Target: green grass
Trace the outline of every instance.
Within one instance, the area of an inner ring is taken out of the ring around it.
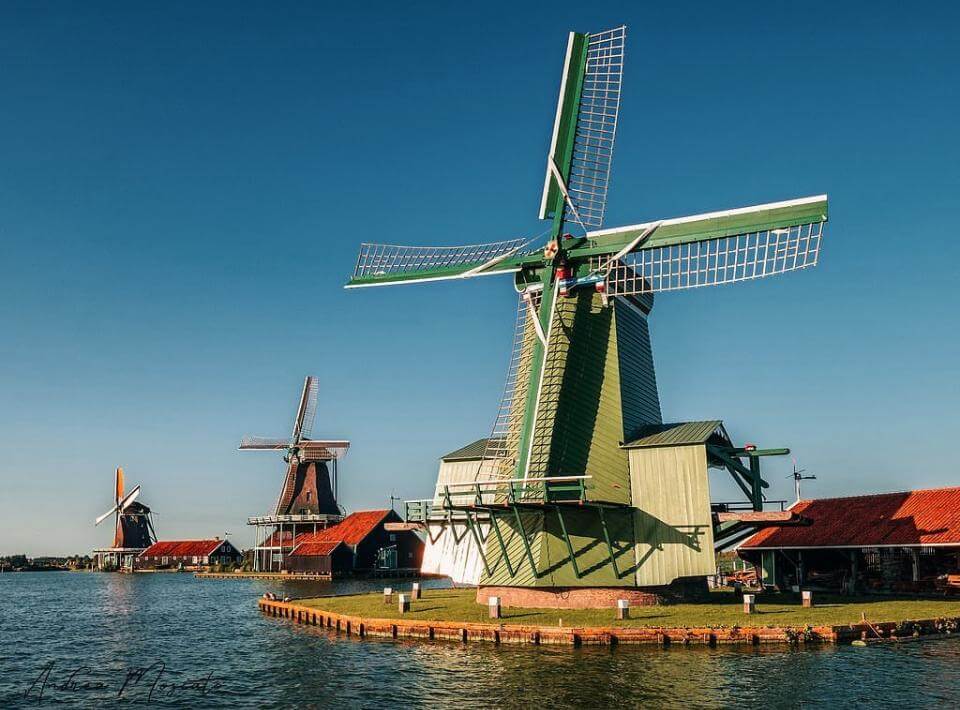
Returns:
[[[742,604],[729,593],[715,593],[716,599],[711,602],[630,608],[630,620],[615,621],[615,609],[502,609],[502,623],[536,626],[558,626],[561,618],[565,627],[590,626],[661,626],[665,627],[798,626],[836,625],[859,622],[863,613],[871,623],[960,616],[960,598],[932,600],[870,597],[850,598],[815,594],[816,608],[802,609],[798,595],[772,595],[758,599],[757,614],[749,616],[742,613]],[[303,599],[300,604],[337,613],[373,618],[401,618],[414,621],[455,621],[489,623],[486,607],[475,603],[475,589],[424,590],[423,598],[411,603],[411,611],[400,616],[395,595],[392,604],[384,604],[382,594],[371,594]]]

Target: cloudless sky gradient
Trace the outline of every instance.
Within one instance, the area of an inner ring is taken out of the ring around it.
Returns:
[[[818,268],[779,278],[659,296],[650,322],[664,414],[667,420],[722,418],[736,440],[792,448],[800,466],[817,475],[804,494],[824,496],[960,484],[955,445],[960,372],[957,211],[960,182],[958,6],[954,3],[309,3],[7,2],[0,5],[0,554],[79,554],[111,542],[110,524],[93,528],[93,519],[110,506],[113,468],[124,465],[130,484],[141,483],[161,538],[206,537],[229,531],[239,545],[251,544],[246,516],[270,512],[285,470],[279,454],[237,452],[242,434],[287,435],[304,375],[319,375],[322,396],[314,435],[348,437],[354,445],[341,467],[341,503],[349,510],[388,506],[391,493],[406,498],[430,496],[440,455],[489,433],[505,375],[516,303],[509,277],[345,292],[360,241],[466,245],[541,232],[536,216],[567,33],[628,24],[627,66],[606,226],[828,193],[832,213]],[[792,498],[789,458],[764,462],[774,498]],[[727,500],[736,490],[716,471],[714,497]]]

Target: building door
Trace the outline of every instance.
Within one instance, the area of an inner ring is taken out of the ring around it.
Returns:
[[[396,569],[398,566],[398,559],[397,546],[393,545],[388,547],[382,548],[378,551],[377,565],[379,569]]]
[[[773,587],[777,586],[775,561],[776,557],[776,551],[772,550],[762,551],[761,566],[761,584],[765,587]]]

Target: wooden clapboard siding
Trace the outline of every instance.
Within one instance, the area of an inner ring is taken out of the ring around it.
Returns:
[[[617,558],[618,577],[610,561],[610,554],[605,542],[597,510],[565,507],[562,512],[565,525],[570,538],[581,577],[577,578],[555,511],[545,512],[545,534],[541,549],[539,568],[542,574],[537,586],[634,586],[635,580],[632,572],[634,563],[632,518],[626,510],[607,510],[606,518]]]
[[[614,305],[617,330],[617,349],[620,362],[619,366],[623,425],[623,441],[629,440],[642,425],[662,422],[662,416],[647,318],[638,307],[629,305],[622,299],[615,299]]]
[[[495,520],[505,545],[514,575],[510,575],[507,566],[501,558],[502,552],[494,530],[487,534],[485,546],[486,561],[491,568],[491,574],[483,573],[481,577],[481,585],[527,586],[537,586],[541,584],[531,568],[513,512],[508,511],[496,514]],[[544,526],[543,514],[539,511],[521,512],[521,519],[528,538],[533,558],[539,570]]]
[[[618,445],[624,440],[619,366],[614,309],[604,307],[598,294],[582,290],[576,297],[558,299],[551,327],[550,341],[540,395],[529,476],[572,475],[591,475],[589,498],[626,504],[630,499],[627,457]]]
[[[704,445],[629,450],[632,493],[633,492],[635,549],[637,569],[636,582],[638,586],[658,586],[670,584],[677,578],[712,574],[715,570],[706,452]]]

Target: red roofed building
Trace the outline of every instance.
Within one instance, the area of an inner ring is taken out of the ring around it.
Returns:
[[[219,538],[200,540],[162,541],[155,542],[138,556],[136,566],[140,568],[196,567],[218,564],[242,564],[242,553],[228,541]]]
[[[391,509],[353,512],[338,523],[319,531],[301,534],[297,536],[292,550],[284,561],[284,569],[292,573],[340,576],[356,572],[368,572],[376,570],[404,570],[419,569],[423,553],[423,541],[412,531],[389,531],[384,527],[388,523],[401,523],[401,517]]]
[[[790,510],[812,521],[809,526],[765,528],[746,540],[739,548],[740,556],[755,564],[765,585],[778,587],[819,584],[823,586],[857,590],[928,591],[943,587],[946,576],[960,574],[960,487],[799,501]]]

